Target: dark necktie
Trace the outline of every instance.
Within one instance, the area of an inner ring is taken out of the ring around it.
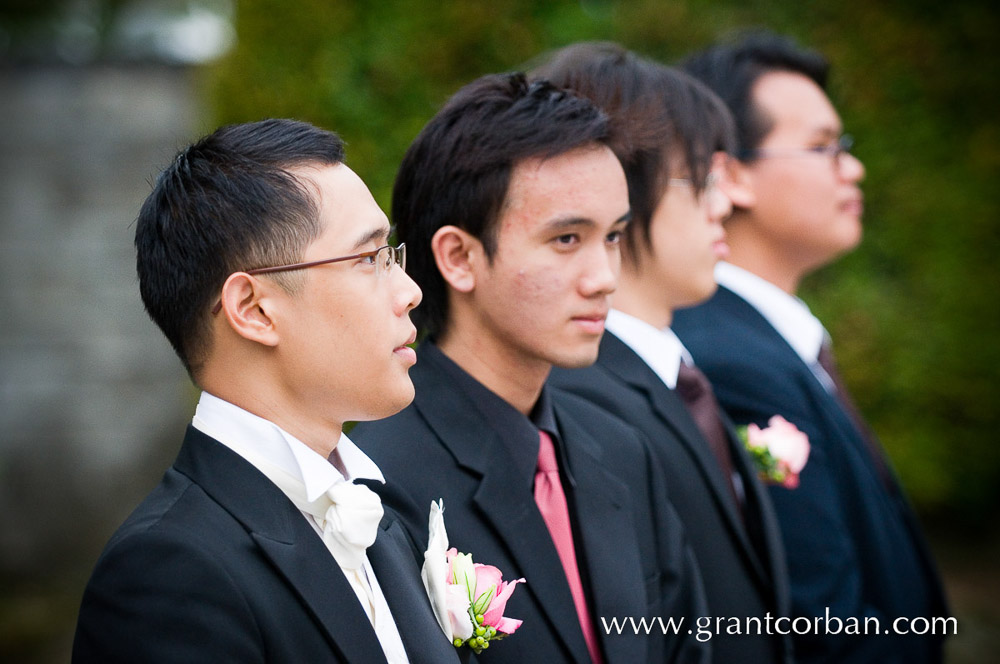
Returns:
[[[709,382],[703,373],[694,367],[682,362],[679,371],[676,388],[679,395],[708,444],[720,467],[728,485],[735,504],[741,512],[742,506],[733,482],[733,464],[728,442],[728,435],[720,416],[720,410]]]
[[[599,664],[603,661],[600,652],[595,629],[584,594],[576,556],[566,497],[562,487],[554,445],[550,436],[545,431],[540,431],[540,448],[534,488],[534,497],[554,543],[566,576],[589,653],[593,662]]]
[[[818,358],[818,363],[830,377],[835,387],[835,396],[843,409],[861,436],[874,463],[877,472],[884,485],[891,489],[895,486],[885,458],[880,446],[871,430],[851,398],[844,382],[838,370],[832,351],[831,345],[828,340],[821,347]]]

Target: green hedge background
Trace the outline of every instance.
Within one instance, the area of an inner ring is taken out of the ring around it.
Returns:
[[[892,457],[912,498],[927,519],[977,528],[992,517],[1000,495],[997,390],[1000,385],[1000,331],[997,180],[1000,169],[996,39],[1000,22],[988,2],[909,0],[843,0],[839,2],[739,0],[458,0],[381,0],[377,2],[242,0],[236,8],[237,47],[222,61],[205,71],[204,85],[218,124],[272,116],[297,117],[337,131],[348,141],[348,163],[367,181],[381,206],[388,211],[395,169],[410,141],[445,100],[463,84],[484,73],[519,69],[546,50],[584,39],[610,39],[668,64],[734,30],[760,26],[786,33],[826,54],[834,64],[831,94],[867,168],[865,236],[861,249],[809,278],[801,293],[836,338],[845,377]]]

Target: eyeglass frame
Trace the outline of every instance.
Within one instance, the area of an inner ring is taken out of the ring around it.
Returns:
[[[243,271],[249,275],[267,274],[302,269],[339,262],[370,257],[375,258],[381,252],[388,250],[390,257],[390,270],[392,262],[398,265],[405,271],[406,259],[406,247],[404,242],[395,247],[391,245],[384,245],[374,250],[351,255],[313,261],[252,269]],[[216,315],[222,309],[221,298],[213,308],[211,314]],[[378,265],[376,261],[376,271],[380,274]]]
[[[841,159],[844,154],[850,154],[854,146],[854,139],[852,135],[844,133],[835,141],[825,145],[799,148],[783,148],[779,147],[771,148],[756,148],[739,151],[739,157],[741,161],[775,157],[818,156],[827,156],[831,158],[835,167],[839,168],[841,164]]]
[[[717,188],[719,177],[716,172],[711,171],[706,175],[704,183],[701,189],[701,193],[706,193]],[[689,186],[693,189],[697,190],[694,180],[687,178],[669,178],[667,182],[668,186]]]

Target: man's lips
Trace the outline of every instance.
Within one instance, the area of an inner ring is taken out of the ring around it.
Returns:
[[[594,334],[602,334],[605,327],[605,322],[607,315],[607,311],[602,311],[573,317],[572,320],[586,332]]]
[[[842,201],[839,206],[841,210],[860,216],[863,212],[864,205],[863,201],[864,197],[858,190],[855,194]]]
[[[416,362],[416,351],[408,345],[415,342],[417,334],[416,329],[413,329],[407,340],[402,344],[394,349],[393,353],[411,361],[411,364]]]
[[[714,242],[712,245],[712,250],[718,260],[724,260],[729,256],[730,250],[729,246],[724,238]]]
[[[862,199],[858,198],[859,199],[852,199],[844,202],[840,206],[842,210],[860,217],[862,215],[864,206]]]

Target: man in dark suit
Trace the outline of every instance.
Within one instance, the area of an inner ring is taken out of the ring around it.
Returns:
[[[819,54],[801,50],[785,38],[764,33],[696,54],[686,64],[686,69],[714,89],[733,111],[739,132],[738,159],[732,165],[732,185],[728,190],[735,210],[727,223],[730,259],[716,268],[720,289],[707,303],[676,315],[674,327],[716,389],[719,400],[736,422],[761,424],[778,412],[809,435],[812,451],[797,488],[771,488],[787,551],[794,615],[822,619],[819,627],[796,635],[796,656],[802,662],[940,662],[943,630],[923,636],[895,634],[908,628],[896,618],[930,618],[948,615],[939,580],[916,519],[879,444],[858,413],[837,374],[825,329],[795,294],[802,278],[858,244],[861,234],[863,164],[852,155],[838,115],[824,91],[828,63]],[[841,620],[869,621],[858,636],[826,619],[828,615]]]
[[[549,383],[584,397],[639,428],[647,436],[666,473],[669,497],[682,519],[704,579],[710,615],[726,625],[734,618],[743,627],[737,633],[713,628],[713,661],[768,664],[791,660],[790,638],[763,628],[756,633],[746,619],[788,615],[788,581],[780,535],[769,497],[733,428],[716,406],[709,414],[715,422],[704,434],[696,423],[701,414],[691,410],[685,382],[697,370],[682,358],[687,353],[669,327],[674,309],[705,301],[715,290],[713,267],[726,250],[722,220],[731,207],[714,180],[725,175],[726,150],[732,149],[734,131],[730,114],[715,94],[689,76],[606,43],[582,43],[558,50],[533,73],[568,87],[597,103],[622,129],[614,148],[625,167],[633,216],[625,236],[622,274],[596,365],[582,369],[554,370]]]
[[[483,77],[460,90],[420,133],[402,161],[393,196],[393,215],[400,238],[412,247],[411,273],[425,292],[424,306],[414,314],[427,333],[413,375],[416,397],[410,408],[380,423],[362,423],[351,433],[385,470],[389,483],[385,499],[402,511],[415,539],[426,542],[427,508],[440,497],[452,545],[514,578],[525,577],[507,606],[507,614],[524,621],[518,633],[483,652],[482,662],[706,662],[709,644],[697,641],[689,621],[676,630],[667,622],[705,615],[701,583],[675,513],[665,499],[662,475],[637,432],[573,395],[553,395],[543,387],[552,365],[583,366],[594,361],[619,269],[619,240],[629,215],[627,184],[620,164],[608,146],[608,119],[590,103],[543,82],[530,83],[520,74]]]
[[[136,223],[137,269],[144,306],[172,344],[202,395],[177,459],[160,484],[116,532],[100,558],[84,593],[73,650],[73,662],[449,662],[459,657],[437,623],[419,577],[416,553],[399,523],[384,513],[377,495],[353,479],[383,480],[378,467],[342,434],[343,421],[391,415],[410,402],[414,390],[407,374],[416,357],[407,346],[416,336],[408,315],[421,293],[401,268],[405,249],[386,246],[390,226],[361,180],[343,162],[343,145],[336,135],[296,121],[273,120],[225,127],[183,150],[159,177]]]

